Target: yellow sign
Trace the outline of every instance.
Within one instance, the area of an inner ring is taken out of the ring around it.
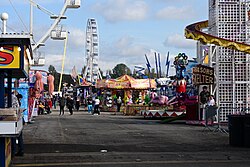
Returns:
[[[3,46],[2,48],[1,46],[0,53],[0,69],[19,69],[20,67],[21,62],[20,57],[20,50],[19,52],[20,48],[17,46]]]

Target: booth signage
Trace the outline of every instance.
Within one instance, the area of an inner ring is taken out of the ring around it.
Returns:
[[[200,64],[198,65],[194,67],[193,66],[192,73],[193,73],[192,78],[192,83],[196,85],[205,85],[214,84],[214,69],[211,67],[205,66]]]
[[[129,88],[129,82],[123,81],[125,82],[112,82],[108,83],[108,86],[111,88],[117,88],[115,89],[122,88]]]
[[[0,69],[19,69],[20,67],[20,50],[19,52],[18,46],[3,46],[0,52]]]

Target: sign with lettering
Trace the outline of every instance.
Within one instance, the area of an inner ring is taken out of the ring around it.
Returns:
[[[198,65],[194,67],[193,66],[192,73],[192,83],[196,85],[207,85],[214,84],[214,69],[211,67],[205,66],[200,64]]]
[[[20,52],[18,48],[18,46],[3,46],[2,48],[1,46],[0,55],[0,69],[19,69],[21,67],[20,58]]]

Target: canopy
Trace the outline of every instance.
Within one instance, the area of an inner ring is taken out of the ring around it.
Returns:
[[[124,75],[116,79],[110,79],[108,80],[104,79],[96,82],[96,88],[100,88],[117,89],[143,89],[156,88],[156,83],[154,79],[136,79],[132,77],[127,75]]]

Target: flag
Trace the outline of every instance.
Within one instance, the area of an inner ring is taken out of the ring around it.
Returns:
[[[155,60],[156,70],[157,78],[159,78],[158,65],[157,53],[155,51]]]
[[[161,61],[160,56],[161,58],[160,53],[158,53],[158,60],[159,74],[160,79],[161,77]]]
[[[76,82],[77,74],[77,72],[75,66],[73,68],[72,67],[71,76],[74,81],[75,82]]]
[[[168,77],[169,70],[170,64],[169,56],[169,52],[168,52],[166,60],[166,65],[165,63],[166,69],[166,77]]]
[[[82,76],[78,75],[78,79],[79,85],[82,85],[84,82],[84,80]]]
[[[149,73],[150,73],[151,66],[148,59],[146,53],[145,55],[146,61],[147,61],[146,65],[148,69]]]

